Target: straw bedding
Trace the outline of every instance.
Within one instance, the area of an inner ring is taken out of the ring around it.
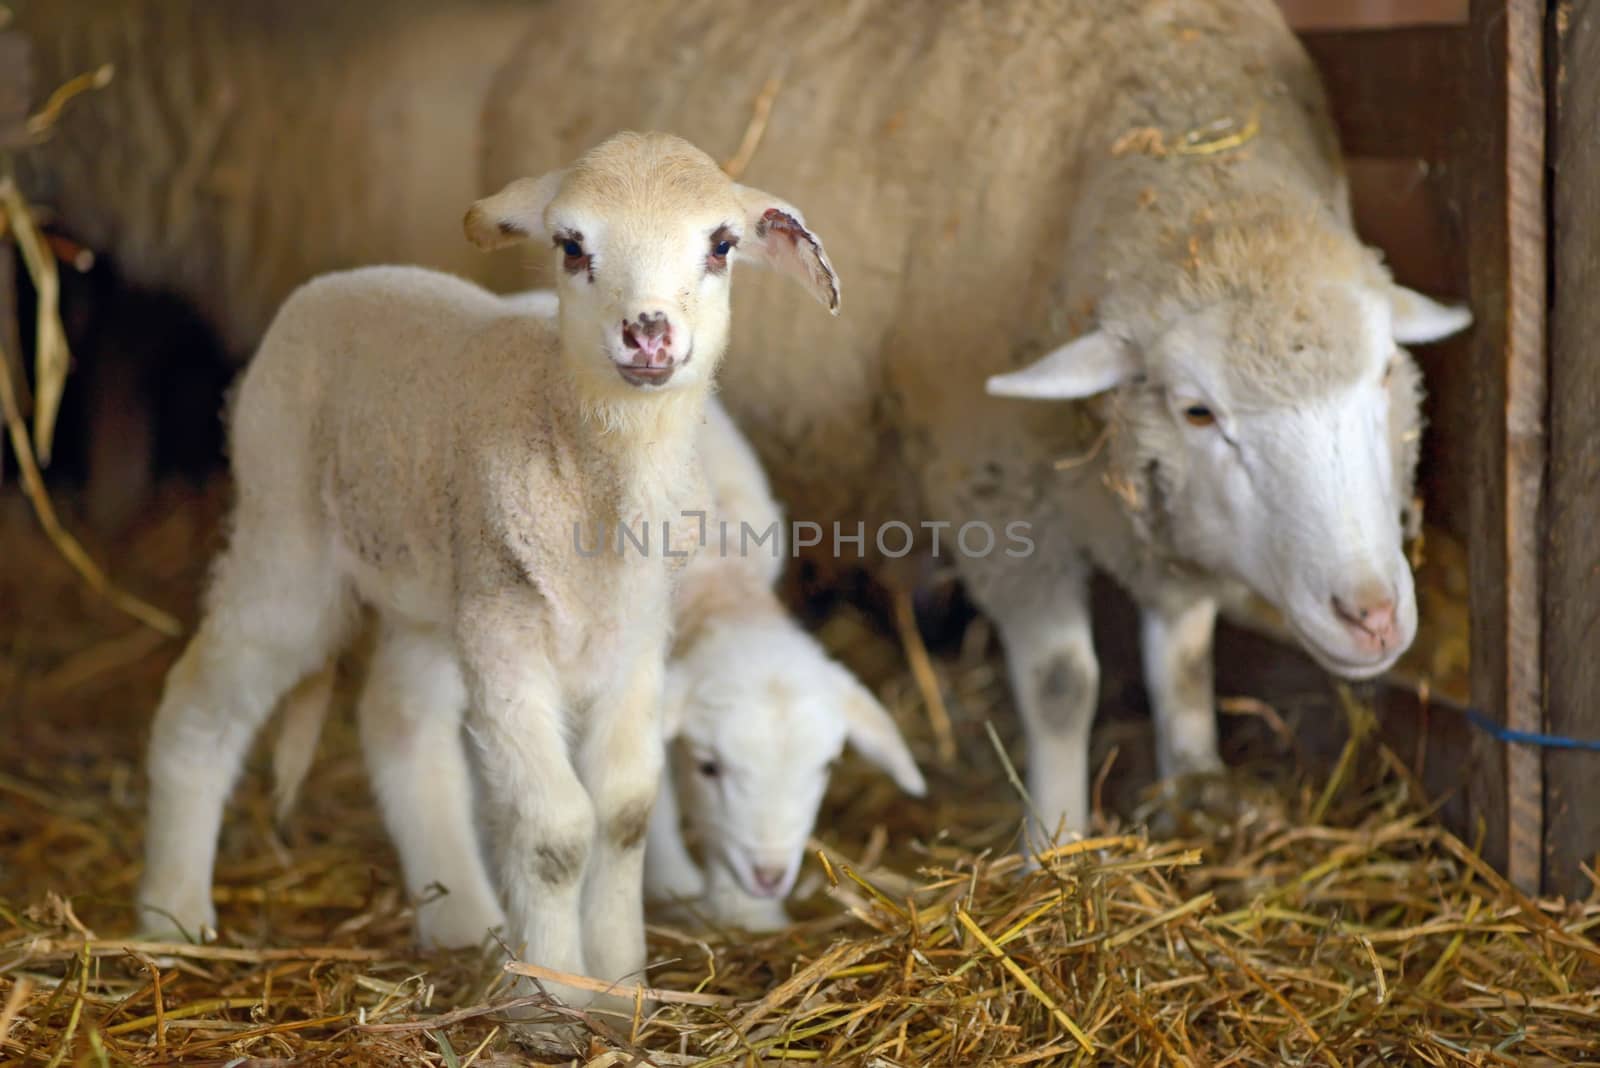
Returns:
[[[1406,765],[1364,732],[1361,708],[1351,701],[1352,740],[1330,778],[1291,769],[1283,741],[1232,751],[1232,780],[1139,799],[1126,773],[1150,747],[1144,721],[1113,715],[1097,736],[1096,761],[1121,753],[1103,784],[1100,838],[1047,853],[1041,871],[1024,873],[1016,849],[1020,804],[1003,751],[1018,752],[997,651],[978,622],[959,651],[937,656],[960,758],[941,766],[920,698],[895,641],[849,608],[836,612],[822,632],[890,701],[931,772],[931,801],[907,802],[883,779],[848,763],[830,793],[796,926],[761,940],[656,916],[650,984],[664,999],[631,1018],[551,1012],[551,1026],[517,1027],[499,1015],[509,996],[497,953],[418,956],[410,946],[410,918],[345,715],[332,724],[299,815],[282,836],[274,829],[262,759],[252,764],[227,819],[216,882],[225,939],[207,947],[125,943],[142,833],[142,736],[177,644],[133,623],[79,584],[9,490],[0,509],[0,867],[0,1064],[730,1064],[1013,1065],[1036,1064],[1600,1064],[1600,893],[1581,904],[1521,898],[1456,839],[1432,825]],[[173,487],[115,552],[118,575],[132,590],[187,613],[214,546],[226,486],[200,492]],[[1153,822],[1169,836],[1147,839],[1138,828]]]

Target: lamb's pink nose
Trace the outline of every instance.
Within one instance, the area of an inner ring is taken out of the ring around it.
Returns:
[[[770,866],[757,866],[752,869],[752,879],[760,891],[768,896],[777,896],[786,878],[787,871],[784,867]]]
[[[672,340],[670,323],[665,312],[643,312],[632,321],[624,321],[621,327],[625,348],[639,352],[634,362],[651,367],[661,367],[672,361],[668,350]]]
[[[1399,631],[1395,599],[1389,590],[1376,588],[1364,591],[1348,599],[1335,595],[1331,601],[1334,612],[1355,638],[1359,646],[1369,652],[1379,653],[1388,651],[1398,640]]]

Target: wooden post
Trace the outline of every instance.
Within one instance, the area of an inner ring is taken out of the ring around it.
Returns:
[[[1544,606],[1546,727],[1551,733],[1590,738],[1600,737],[1600,11],[1595,4],[1562,0],[1551,14],[1554,76],[1552,228],[1553,302],[1550,362],[1550,459],[1545,538],[1546,597]],[[1577,895],[1590,889],[1579,862],[1595,865],[1600,851],[1600,754],[1551,750],[1544,753],[1546,841],[1543,872],[1547,890]]]
[[[1544,0],[1473,0],[1470,10],[1468,69],[1473,129],[1467,180],[1471,299],[1476,321],[1471,362],[1463,371],[1473,376],[1481,425],[1474,450],[1480,475],[1470,486],[1473,701],[1488,714],[1513,729],[1537,731],[1543,728],[1541,516],[1544,495],[1546,384],[1545,318],[1547,313],[1544,172],[1545,109],[1543,70]],[[1523,890],[1538,889],[1543,821],[1541,752],[1522,746],[1508,746],[1479,734],[1466,784],[1470,805],[1483,821],[1485,856]]]

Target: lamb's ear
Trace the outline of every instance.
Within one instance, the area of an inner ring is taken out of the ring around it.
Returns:
[[[849,743],[861,754],[889,774],[902,789],[913,796],[923,797],[927,789],[924,778],[890,714],[863,685],[852,677],[848,681],[843,707]]]
[[[837,316],[840,306],[840,288],[838,279],[820,239],[808,228],[800,211],[789,203],[757,189],[740,185],[735,188],[746,217],[746,234],[738,248],[742,254],[798,281],[833,314]]]
[[[463,224],[468,240],[483,251],[495,250],[523,241],[548,236],[544,221],[545,211],[558,191],[566,172],[562,169],[537,178],[525,178],[514,180],[497,193],[476,201],[467,211]]]
[[[676,738],[683,728],[686,708],[689,695],[689,673],[685,668],[673,663],[668,663],[664,680],[661,725],[663,739],[669,742]]]
[[[1389,290],[1393,340],[1401,345],[1433,342],[1450,336],[1468,327],[1474,321],[1470,310],[1463,305],[1446,305],[1400,285],[1390,285]]]
[[[1138,362],[1130,346],[1100,329],[1075,339],[1020,370],[990,377],[986,384],[986,392],[993,396],[1059,400],[1080,399],[1111,389],[1138,373]]]

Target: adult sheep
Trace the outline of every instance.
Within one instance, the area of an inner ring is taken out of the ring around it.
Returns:
[[[904,528],[873,537],[889,521],[920,525],[924,548],[937,532],[975,599],[1000,627],[1030,746],[1030,790],[1047,830],[1083,831],[1088,820],[1088,734],[1099,686],[1085,591],[1092,566],[1110,571],[1138,602],[1163,775],[1218,768],[1210,655],[1218,601],[1242,583],[1276,606],[1310,653],[1335,674],[1365,678],[1390,667],[1414,637],[1417,610],[1401,533],[1414,465],[1419,379],[1397,344],[1432,340],[1463,328],[1468,316],[1398,287],[1354,233],[1338,146],[1314,69],[1270,0],[1080,0],[779,6],[696,0],[642,11],[622,0],[546,4],[491,89],[484,136],[486,182],[545,164],[610,124],[673,128],[702,144],[739,145],[764,82],[782,76],[748,177],[806,189],[812,220],[835,239],[839,269],[853,280],[852,313],[825,334],[763,283],[742,290],[725,400],[755,443],[793,517],[866,525],[868,551],[900,552]],[[1021,555],[1006,535],[1025,522],[1034,551]],[[856,545],[824,535],[822,549],[854,554]],[[1070,404],[1026,404],[1011,397],[1052,397]]]
[[[883,521],[950,523],[940,546],[1001,630],[1030,745],[1032,792],[1047,822],[1081,830],[1087,817],[1086,739],[1098,685],[1083,589],[1091,564],[1113,572],[1139,601],[1164,773],[1217,766],[1209,661],[1216,602],[1229,583],[1243,583],[1276,605],[1320,662],[1346,676],[1371,676],[1391,664],[1414,634],[1415,603],[1399,525],[1414,463],[1415,369],[1393,346],[1453,333],[1467,318],[1397,287],[1353,233],[1338,148],[1315,71],[1270,0],[975,0],[773,5],[750,0],[693,0],[645,8],[619,0],[558,0],[528,10],[479,111],[461,105],[457,118],[483,145],[481,187],[552,166],[612,127],[665,128],[731,154],[746,136],[768,80],[782,78],[746,177],[800,190],[853,288],[851,310],[825,336],[761,282],[741,289],[725,396],[795,520],[866,524],[868,554]],[[1033,375],[996,386],[1073,401],[1054,406],[985,395],[986,382],[1077,341]],[[370,197],[414,211],[449,211],[414,183],[398,191],[378,173]],[[999,536],[991,552],[968,555],[950,543],[959,526],[975,520]],[[266,205],[320,203],[293,186],[257,191]],[[497,268],[497,289],[537,284],[520,261]],[[1006,528],[1028,522],[1034,552],[1015,558]],[[311,227],[294,235],[305,258],[327,242]]]

